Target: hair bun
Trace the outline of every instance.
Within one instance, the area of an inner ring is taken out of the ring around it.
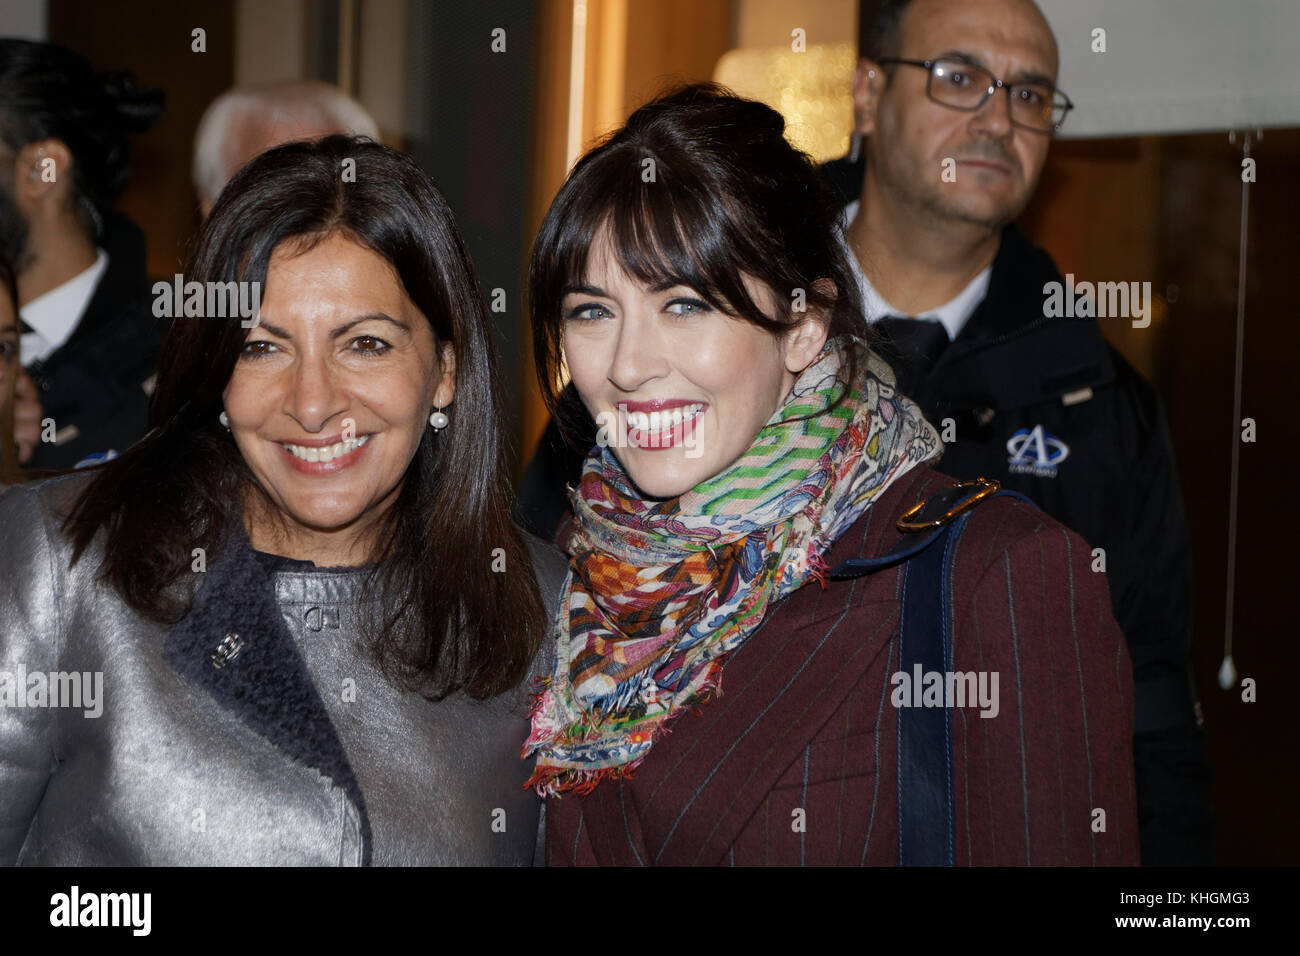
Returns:
[[[127,133],[140,133],[152,128],[163,115],[166,95],[159,89],[140,86],[130,71],[120,70],[102,74],[103,90],[110,109],[117,119],[119,126]]]

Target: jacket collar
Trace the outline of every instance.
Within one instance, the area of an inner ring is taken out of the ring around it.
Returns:
[[[1003,228],[993,263],[987,294],[957,339],[972,342],[1005,337],[1023,331],[1028,322],[1026,317],[1043,317],[1043,284],[1062,279],[1054,262],[1046,252],[1028,240],[1015,224]]]
[[[1013,223],[1003,229],[986,296],[931,372],[916,398],[928,411],[935,405],[1001,408],[1022,407],[1089,387],[1103,387],[1115,379],[1116,368],[1100,328],[1093,318],[1044,318],[1045,284],[1065,281],[1049,254],[1031,242]],[[865,155],[852,163],[846,157],[822,165],[823,178],[837,191],[846,206],[860,197],[865,169]]]
[[[106,219],[103,247],[109,258],[108,266],[95,288],[82,316],[66,344],[78,347],[83,340],[98,338],[104,327],[120,320],[124,313],[133,314],[138,311],[148,315],[148,309],[126,307],[132,305],[139,306],[148,301],[148,290],[143,232],[130,220],[117,213],[110,213]]]
[[[143,238],[132,222],[115,214],[110,217],[104,240],[109,263],[75,328],[63,344],[28,369],[42,387],[51,388],[51,382],[66,401],[76,397],[76,408],[117,407],[125,395],[135,393],[156,371],[163,324],[151,314],[144,268]]]
[[[234,521],[232,533],[198,586],[190,611],[167,634],[162,655],[179,675],[209,693],[217,702],[293,759],[322,773],[347,794],[360,813],[364,866],[369,864],[371,848],[370,826],[361,790],[323,702],[283,620],[276,598],[305,596],[310,589],[332,589],[335,596],[350,596],[357,575],[317,575],[312,573],[276,575],[275,587],[251,550],[241,520]]]
[[[917,398],[924,407],[984,406],[997,409],[1019,408],[1058,398],[1072,391],[1109,385],[1116,373],[1110,352],[1095,319],[1044,316],[1047,283],[1065,282],[1049,254],[1029,241],[1013,224],[1005,228],[994,260],[988,293],[957,338],[932,369]]]

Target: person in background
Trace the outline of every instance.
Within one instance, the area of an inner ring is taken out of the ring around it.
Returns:
[[[1022,493],[1102,552],[1116,616],[1127,640],[1135,678],[1135,760],[1143,864],[1211,864],[1215,858],[1209,775],[1189,664],[1191,599],[1189,540],[1174,458],[1161,405],[1154,390],[1104,338],[1095,318],[1050,318],[1044,286],[1065,282],[1051,257],[1011,225],[1035,191],[1053,136],[1073,104],[1057,87],[1058,49],[1050,26],[1031,0],[885,0],[859,63],[853,93],[859,156],[827,166],[847,202],[843,217],[869,319],[901,381],[936,427],[948,430],[943,468],[958,479],[993,478]],[[955,161],[955,182],[942,175],[947,160]]]
[[[0,257],[0,487],[22,481],[23,477],[17,461],[20,453],[15,430],[15,387],[20,371],[18,360],[18,306],[16,278],[8,262]]]
[[[286,82],[246,88],[234,88],[218,96],[205,111],[195,134],[192,173],[202,216],[206,218],[222,189],[238,169],[255,156],[275,146],[297,140],[312,139],[335,133],[379,139],[378,126],[363,106],[332,85],[322,82]]]
[[[36,469],[71,467],[89,454],[123,449],[143,435],[161,332],[151,312],[142,233],[133,223],[113,211],[112,203],[126,186],[129,172],[129,134],[149,130],[163,114],[163,93],[138,86],[127,72],[96,74],[81,57],[55,44],[0,38],[0,254],[10,259],[16,270],[21,314],[20,359],[35,388],[19,381],[20,403],[29,415],[35,401],[41,422],[52,422],[23,464]]]
[[[1132,865],[1138,861],[1131,744],[1132,677],[1104,580],[1091,572],[1084,541],[1026,502],[996,496],[979,505],[950,552],[951,669],[993,685],[979,717],[949,697],[924,754],[935,768],[912,775],[897,754],[913,700],[901,695],[903,570],[896,564],[852,581],[838,580],[834,567],[915,546],[897,521],[912,505],[951,493],[951,481],[930,467],[943,449],[939,436],[866,343],[868,334],[848,254],[838,236],[836,200],[808,158],[789,145],[780,113],[708,84],[678,89],[638,109],[621,129],[578,161],[543,221],[531,258],[529,297],[537,371],[549,408],[566,421],[557,394],[562,367],[603,438],[586,459],[564,537],[571,559],[555,625],[556,667],[536,702],[527,753],[538,757],[532,783],[547,796],[547,853],[551,864],[671,865],[891,865],[908,862],[915,830],[896,821],[916,813],[925,839],[957,865]],[[910,580],[928,604],[940,605],[944,583]],[[904,780],[933,780],[936,813]],[[641,179],[647,158],[656,163],[653,181]]]

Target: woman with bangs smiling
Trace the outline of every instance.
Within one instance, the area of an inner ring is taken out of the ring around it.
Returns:
[[[546,796],[549,863],[630,865],[881,864],[908,862],[900,837],[905,815],[960,864],[1129,864],[1138,861],[1131,749],[1132,678],[1103,577],[1090,571],[1085,542],[1024,502],[995,496],[972,510],[951,558],[951,667],[979,677],[993,698],[943,711],[950,748],[937,799],[947,814],[900,805],[899,712],[912,704],[899,679],[903,562],[857,577],[832,571],[881,557],[907,543],[898,519],[915,506],[950,495],[951,481],[930,468],[943,449],[938,435],[866,344],[869,336],[830,198],[809,159],[785,142],[781,116],[767,107],[700,84],[649,102],[577,164],[549,210],[533,249],[529,289],[537,366],[548,404],[567,434],[600,429],[558,537],[572,558],[555,625],[555,670],[535,702],[527,754],[537,756],[531,784]],[[558,388],[566,365],[581,409],[567,403]]]

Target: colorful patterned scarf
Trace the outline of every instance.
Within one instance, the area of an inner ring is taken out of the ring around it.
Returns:
[[[646,501],[637,493],[609,446],[588,457],[573,503],[575,518],[569,549],[572,559],[555,627],[556,669],[535,697],[524,756],[537,752],[536,769],[529,783],[543,795],[590,791],[601,779],[628,775],[645,757],[670,720],[718,691],[722,663],[757,630],[773,604],[814,578],[824,585],[824,553],[891,483],[917,465],[940,455],[940,438],[913,402],[895,391],[891,369],[854,339],[830,341],[742,456],[728,468],[675,499]],[[856,374],[847,391],[838,376],[846,347],[857,350]]]

